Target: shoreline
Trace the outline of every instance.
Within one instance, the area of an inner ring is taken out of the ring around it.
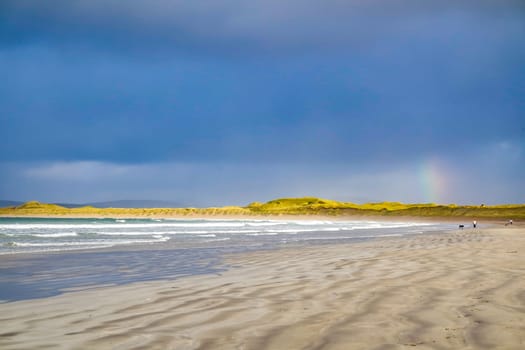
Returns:
[[[179,264],[186,267],[186,276],[212,272],[219,269],[225,255],[259,251],[276,250],[292,247],[300,248],[314,245],[318,246],[356,244],[367,241],[384,239],[390,235],[397,237],[408,235],[426,234],[452,230],[456,226],[430,223],[408,223],[404,220],[397,232],[374,235],[373,231],[383,228],[372,229],[370,233],[359,228],[360,233],[352,234],[353,230],[347,228],[347,233],[334,237],[321,229],[311,231],[315,236],[295,239],[295,234],[284,233],[281,238],[273,239],[275,233],[269,235],[261,234],[273,238],[258,240],[254,238],[244,242],[242,237],[247,234],[239,233],[240,240],[234,237],[223,238],[219,233],[216,244],[205,241],[179,241],[175,237],[167,241],[148,243],[116,244],[104,247],[64,248],[48,250],[18,251],[0,253],[0,272],[3,276],[0,280],[0,299],[7,302],[58,295],[68,288],[83,288],[77,281],[90,285],[105,284],[111,281],[116,285],[128,284],[146,280],[176,279],[182,277]],[[202,264],[210,259],[216,262],[203,269]],[[68,265],[68,274],[64,276],[62,264]],[[410,229],[413,225],[432,228],[426,231],[422,228]],[[318,225],[325,227],[329,222],[316,220]],[[14,294],[9,291],[20,289],[24,294]],[[122,266],[122,273],[117,272],[121,269],[108,268],[111,266]],[[19,276],[7,283],[10,275]],[[17,270],[17,266],[27,266],[22,270]],[[93,275],[90,270],[99,272]],[[22,275],[22,271],[31,271]],[[250,235],[260,235],[248,233],[246,237]],[[181,261],[180,256],[186,256]],[[303,226],[296,228],[301,230]],[[217,237],[214,233],[213,239]]]
[[[352,215],[339,215],[335,216],[327,215],[299,215],[281,214],[271,215],[267,214],[255,215],[228,215],[216,214],[204,215],[200,214],[190,215],[163,215],[147,216],[111,215],[91,215],[87,214],[47,215],[34,215],[30,214],[8,215],[0,214],[0,218],[14,219],[18,218],[37,219],[125,219],[129,220],[154,219],[179,220],[209,220],[213,221],[222,220],[259,220],[282,221],[291,220],[304,221],[317,221],[321,220],[332,221],[360,221],[423,222],[435,223],[440,222],[470,222],[473,220],[480,222],[492,224],[504,224],[508,223],[508,219],[490,217],[466,216],[403,216],[399,215],[395,216]],[[513,219],[513,222],[519,224],[525,221],[518,219]]]
[[[321,222],[325,221],[332,222],[360,222],[403,223],[426,224],[465,224],[465,230],[472,229],[470,219],[460,220],[456,220],[456,218],[447,218],[443,219],[437,218],[415,217],[390,217],[348,216],[344,217],[318,216],[290,215],[284,216],[231,216],[225,217],[220,215],[216,215],[212,217],[207,217],[201,216],[192,218],[184,217],[162,217],[162,219],[171,220],[198,221],[202,220],[211,221],[247,220],[262,221],[296,221],[300,222],[305,221]],[[34,254],[40,256],[50,254],[73,253],[77,252],[80,253],[101,252],[110,253],[113,251],[134,250],[149,249],[147,250],[170,249],[171,246],[161,247],[170,241],[165,242],[118,244],[102,247],[92,247],[69,249],[50,250],[18,251],[0,253],[0,259],[15,255],[22,256],[30,256]],[[73,216],[69,217],[57,216],[30,216],[2,217],[0,214],[0,219],[4,218],[15,219],[82,219],[143,220],[143,217],[91,217]],[[503,227],[507,226],[507,222],[499,220],[478,220],[478,228]],[[515,221],[515,226],[519,226],[523,222]],[[446,231],[457,229],[451,227]]]
[[[0,304],[0,348],[17,349],[37,347],[88,348],[102,349],[140,347],[151,349],[223,349],[240,348],[249,349],[306,348],[351,349],[416,346],[427,348],[468,348],[521,349],[525,343],[525,289],[521,283],[525,270],[525,229],[521,224],[512,227],[465,230],[382,239],[367,242],[270,250],[227,255],[224,262],[229,269],[223,272],[165,281],[145,282],[66,293],[55,297]]]

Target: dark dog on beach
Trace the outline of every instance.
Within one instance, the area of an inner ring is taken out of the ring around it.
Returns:
[[[462,224],[460,224],[459,227],[459,229],[463,229],[465,226]]]

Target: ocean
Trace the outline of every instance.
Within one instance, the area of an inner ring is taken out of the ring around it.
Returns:
[[[210,273],[218,273],[228,267],[221,264],[221,256],[228,253],[306,245],[348,243],[385,237],[392,237],[454,229],[456,224],[424,223],[391,221],[287,220],[237,220],[215,219],[211,220],[175,219],[106,219],[0,218],[0,300],[7,301],[52,296],[69,290],[90,288],[99,285],[115,285],[135,282],[177,278],[183,276]]]

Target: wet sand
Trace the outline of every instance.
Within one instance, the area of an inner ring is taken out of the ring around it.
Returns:
[[[467,229],[449,233],[427,234],[362,243],[304,247],[231,255],[225,260],[232,268],[221,274],[196,276],[170,281],[146,282],[114,287],[103,287],[41,299],[0,304],[0,349],[348,349],[404,349],[414,347],[424,349],[525,349],[525,228],[511,227],[477,230]]]

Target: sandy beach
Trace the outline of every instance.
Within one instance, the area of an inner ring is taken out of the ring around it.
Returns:
[[[195,276],[169,281],[138,283],[115,287],[102,287],[67,293],[53,297],[0,304],[0,349],[318,349],[403,349],[410,347],[425,349],[524,349],[525,343],[525,227],[507,227],[418,235],[352,244],[342,244],[284,249],[229,255],[225,262],[229,269],[221,274]]]

